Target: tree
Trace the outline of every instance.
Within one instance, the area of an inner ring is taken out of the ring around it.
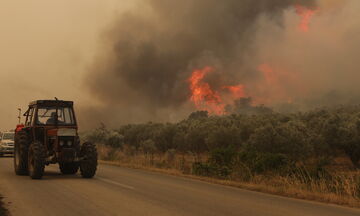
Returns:
[[[145,155],[146,157],[150,156],[150,162],[153,163],[154,155],[157,149],[156,150],[155,142],[153,140],[149,139],[147,140],[146,140],[142,142],[141,143],[140,147]]]

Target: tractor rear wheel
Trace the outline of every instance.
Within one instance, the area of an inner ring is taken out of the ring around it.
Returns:
[[[15,134],[14,150],[14,167],[16,175],[28,175],[28,149],[29,141],[27,133],[24,131],[20,131]]]
[[[75,162],[71,162],[73,163],[60,163],[59,166],[61,173],[66,175],[70,175],[75,174],[77,173],[79,168],[79,164]]]
[[[34,141],[30,146],[29,148],[28,161],[29,174],[32,179],[40,179],[43,177],[45,166],[45,147],[42,143],[38,141]]]
[[[95,175],[97,168],[97,151],[96,147],[93,143],[87,142],[81,146],[81,150],[80,152],[83,159],[80,163],[80,171],[83,178],[91,178]]]

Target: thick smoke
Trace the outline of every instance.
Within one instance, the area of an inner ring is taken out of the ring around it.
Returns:
[[[245,57],[255,54],[253,49],[256,34],[259,28],[258,21],[260,17],[265,17],[280,28],[284,25],[283,18],[284,11],[298,4],[306,6],[314,6],[314,2],[307,0],[241,0],[196,0],[173,1],[163,0],[141,0],[137,10],[122,15],[111,28],[104,34],[102,50],[86,81],[93,95],[103,104],[102,106],[107,113],[111,112],[125,121],[131,122],[149,120],[172,120],[181,118],[190,111],[188,85],[186,81],[194,69],[210,65],[217,68],[217,72],[208,77],[209,81],[213,86],[227,84],[238,84],[239,80],[253,79],[256,74],[250,70],[238,70],[246,67],[244,61]]]
[[[308,32],[300,32],[295,28],[299,18],[293,11],[287,10],[284,15],[285,24],[281,28],[276,25],[270,23],[268,19],[262,17],[258,22],[259,31],[256,34],[255,44],[256,54],[249,59],[249,64],[256,64],[256,62],[266,62],[279,70],[286,71],[287,74],[292,76],[293,80],[288,79],[277,85],[282,87],[283,92],[287,92],[293,100],[291,106],[306,109],[322,106],[334,106],[346,104],[356,104],[360,103],[360,86],[357,84],[360,77],[360,66],[356,59],[359,54],[360,41],[359,38],[360,17],[357,12],[360,6],[360,2],[356,0],[317,0],[318,5]]]

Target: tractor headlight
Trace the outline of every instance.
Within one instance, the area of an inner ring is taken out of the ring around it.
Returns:
[[[59,143],[60,146],[64,146],[65,144],[66,143],[62,140],[60,140]]]
[[[68,142],[67,140],[67,144],[69,147],[72,146],[73,142],[69,140]]]

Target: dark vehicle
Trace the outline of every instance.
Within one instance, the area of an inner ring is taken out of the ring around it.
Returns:
[[[25,125],[18,125],[15,132],[15,148],[14,161],[15,173],[18,175],[28,175],[33,179],[41,179],[46,165],[58,163],[61,173],[66,174],[76,174],[80,168],[81,177],[87,178],[91,178],[95,175],[97,167],[97,150],[94,144],[87,142],[81,145],[78,133],[78,128],[73,107],[73,101],[49,100],[39,100],[30,103],[28,110],[23,114],[26,118]]]

